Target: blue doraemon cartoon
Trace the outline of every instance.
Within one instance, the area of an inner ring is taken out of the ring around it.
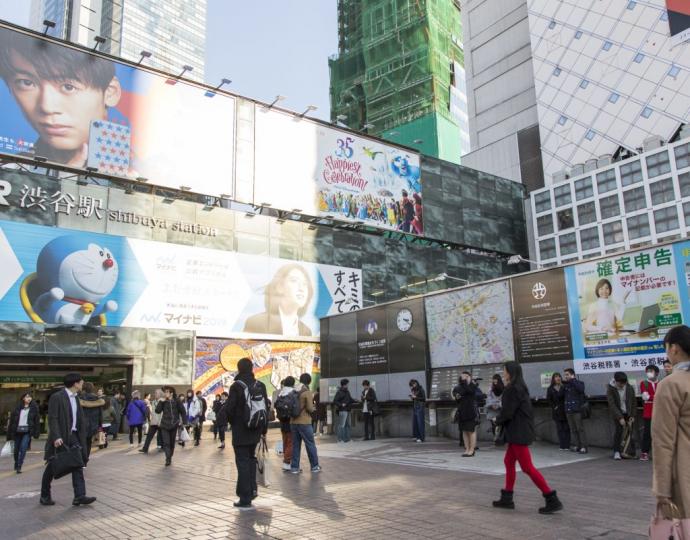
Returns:
[[[105,300],[117,284],[118,276],[118,264],[109,250],[94,243],[89,243],[77,236],[62,236],[54,239],[44,246],[38,257],[36,273],[27,277],[21,287],[21,296],[22,304],[34,322],[62,324],[105,324],[105,313],[117,311],[119,305],[113,300]]]
[[[410,164],[408,155],[396,155],[391,161],[391,169],[394,174],[407,181],[408,187],[413,193],[421,193],[421,185],[420,180],[421,174],[420,167]]]

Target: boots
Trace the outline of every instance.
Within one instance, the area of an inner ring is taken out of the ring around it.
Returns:
[[[559,499],[558,499],[556,490],[544,495],[546,505],[538,510],[540,514],[550,514],[554,513],[563,509],[563,505]]]
[[[501,498],[497,501],[493,501],[493,506],[497,508],[514,509],[515,507],[513,500],[513,491],[508,491],[501,489]]]

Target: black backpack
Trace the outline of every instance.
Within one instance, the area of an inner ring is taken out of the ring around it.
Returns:
[[[293,390],[293,391],[285,395],[279,396],[277,397],[274,405],[277,417],[285,421],[299,416],[301,412],[301,408],[299,402],[299,396],[297,392]]]

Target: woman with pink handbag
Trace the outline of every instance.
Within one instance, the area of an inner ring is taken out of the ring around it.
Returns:
[[[657,498],[657,510],[650,527],[650,538],[658,539],[690,540],[690,328],[684,325],[672,328],[666,335],[664,341],[667,356],[673,366],[673,372],[661,381],[656,390],[652,420],[652,436],[654,469],[653,482],[653,491]]]

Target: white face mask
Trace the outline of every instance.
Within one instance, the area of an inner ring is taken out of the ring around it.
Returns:
[[[648,379],[653,380],[656,378],[656,374],[653,372],[647,372],[646,375]]]

